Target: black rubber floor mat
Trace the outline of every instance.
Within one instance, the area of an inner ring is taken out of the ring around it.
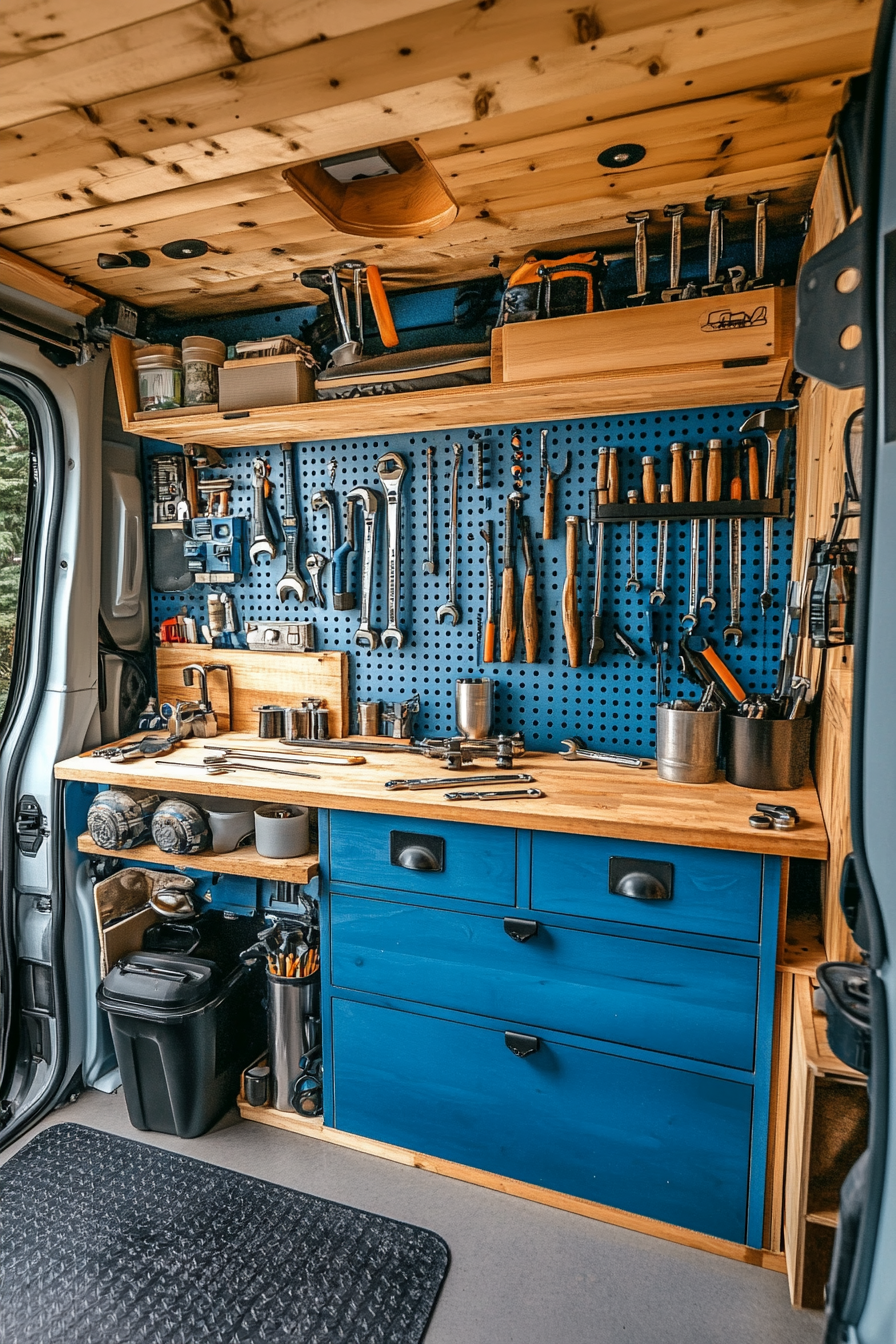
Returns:
[[[450,1260],[447,1244],[430,1231],[291,1190],[138,1142],[73,1124],[59,1124],[40,1133],[0,1168],[0,1340],[5,1344],[275,1344],[415,1344],[422,1339]]]

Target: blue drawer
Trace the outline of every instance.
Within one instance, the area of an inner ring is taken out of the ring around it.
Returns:
[[[332,812],[330,816],[330,874],[332,883],[341,882],[504,905],[515,904],[517,857],[516,833],[513,829],[451,822],[435,823],[418,819],[367,814]],[[444,872],[412,870],[392,861],[392,832],[426,837],[444,854]]]
[[[655,928],[755,941],[759,940],[762,878],[762,857],[753,854],[542,832],[534,832],[532,842],[532,908],[579,917],[589,917]],[[638,900],[610,892],[609,864],[612,857],[672,864],[672,900]]]
[[[503,1032],[337,999],[332,1002],[336,1126],[341,1129],[735,1241],[745,1240],[752,1097],[751,1086],[542,1040],[536,1053],[520,1059],[507,1048]]]
[[[334,894],[331,901],[331,978],[336,986],[537,1026],[747,1070],[753,1069],[757,1000],[758,962],[756,958],[568,929],[537,922],[537,933],[521,944],[507,934],[501,916],[469,914]]]

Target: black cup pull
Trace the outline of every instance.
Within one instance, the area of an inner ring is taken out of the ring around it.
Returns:
[[[510,1031],[505,1031],[504,1036],[505,1044],[509,1050],[520,1058],[524,1058],[538,1051],[540,1046],[540,1042],[538,1037]]]
[[[422,834],[393,831],[390,834],[390,861],[392,865],[415,871],[440,873],[445,871],[445,842],[442,837]]]
[[[609,864],[609,889],[611,893],[642,901],[663,901],[672,899],[673,864],[649,860],[612,857]]]
[[[538,934],[538,921],[506,916],[503,921],[503,927],[506,934],[519,943],[524,943]]]

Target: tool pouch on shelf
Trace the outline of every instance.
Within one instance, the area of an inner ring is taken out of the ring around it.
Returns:
[[[594,250],[559,257],[531,252],[510,277],[501,302],[497,325],[593,312],[605,308],[603,290],[606,268],[601,252]]]
[[[490,382],[490,346],[488,342],[470,344],[449,345],[416,350],[408,350],[325,369],[316,377],[317,400],[344,399],[462,386]]]

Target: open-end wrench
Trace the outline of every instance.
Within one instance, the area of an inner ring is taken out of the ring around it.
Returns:
[[[629,573],[625,586],[626,590],[640,591],[641,587],[638,568],[638,540],[639,530],[637,520],[632,520],[629,524]],[[627,497],[629,505],[635,505],[639,503],[638,490],[628,490]]]
[[[434,507],[434,477],[433,468],[434,448],[430,445],[426,450],[426,533],[425,556],[422,567],[425,574],[434,574],[438,573]]]
[[[742,519],[733,517],[729,522],[729,572],[730,620],[723,632],[724,643],[740,647],[743,642],[743,632],[741,626],[742,543]],[[730,498],[734,501],[741,501],[743,492],[743,484],[740,472],[740,447],[735,448],[734,469],[730,487]]]
[[[347,499],[345,506],[345,540],[333,550],[332,563],[332,595],[334,610],[349,610],[355,607],[355,595],[348,585],[348,562],[350,554],[356,549],[355,528],[355,500]]]
[[[700,599],[700,607],[707,605],[713,612],[718,604],[715,597],[716,519],[710,517],[706,524],[707,581],[706,592]],[[707,441],[708,459],[706,493],[707,501],[714,502],[720,499],[722,478],[721,460],[722,440],[713,438]]]
[[[459,443],[453,443],[454,460],[451,487],[449,533],[448,600],[436,610],[436,622],[440,624],[445,616],[450,617],[453,626],[459,624],[463,616],[457,602],[458,519],[458,502],[459,478],[463,456],[463,446]]]
[[[700,526],[699,519],[693,518],[690,523],[689,609],[680,619],[680,625],[690,633],[697,625],[699,618],[698,598],[699,592],[699,546]],[[701,502],[703,497],[702,465],[703,449],[693,449],[689,454],[691,464],[690,487],[689,497],[691,502]]]
[[[252,523],[252,541],[250,547],[250,561],[255,564],[260,556],[265,555],[272,559],[276,556],[277,550],[273,531],[267,508],[266,497],[269,490],[268,476],[269,466],[262,458],[256,458],[253,462],[253,500]]]
[[[284,510],[282,520],[284,536],[285,570],[277,585],[278,602],[284,603],[289,593],[294,593],[299,602],[305,602],[307,594],[307,585],[298,570],[299,557],[298,553],[300,530],[295,491],[294,472],[294,449],[290,443],[281,443],[283,462],[284,488]]]
[[[377,520],[380,498],[376,492],[366,487],[356,487],[347,495],[347,502],[357,503],[363,512],[360,620],[354,635],[354,642],[372,650],[377,648],[379,640],[378,632],[372,628],[370,623],[372,604],[373,574],[375,551]]]
[[[322,608],[326,608],[326,598],[320,583],[320,576],[328,563],[327,557],[321,553],[311,552],[306,556],[305,565],[311,580],[312,598],[312,604]]]
[[[659,518],[657,532],[657,551],[655,581],[655,586],[650,595],[649,600],[651,604],[663,604],[666,598],[665,586],[668,546],[668,518]],[[671,486],[663,483],[660,487],[660,502],[665,505],[671,501]]]
[[[559,754],[562,760],[588,760],[634,768],[642,768],[651,763],[648,759],[598,751],[586,748],[584,741],[579,737],[573,737],[562,740]]]
[[[377,462],[376,470],[386,496],[387,536],[387,625],[380,636],[383,647],[389,647],[391,641],[395,648],[401,648],[404,642],[404,635],[398,626],[401,595],[401,486],[407,471],[406,462],[401,455],[390,451],[382,455]]]
[[[777,472],[778,441],[782,433],[796,422],[796,410],[771,407],[751,415],[740,428],[741,433],[763,432],[767,440],[768,448],[764,495],[765,499],[773,499]],[[760,594],[760,603],[764,617],[772,604],[773,596],[770,588],[773,547],[774,520],[772,514],[763,517],[763,588]]]

